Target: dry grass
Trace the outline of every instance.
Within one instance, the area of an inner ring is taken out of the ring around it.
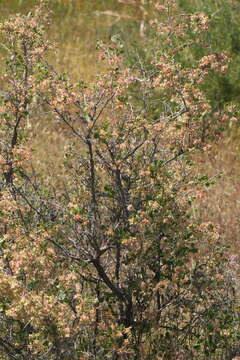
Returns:
[[[240,164],[239,160],[240,152],[240,145],[238,139],[228,135],[222,142],[214,146],[212,150],[202,156],[197,162],[197,172],[201,174],[207,174],[211,178],[216,178],[215,184],[205,188],[204,197],[198,200],[197,204],[197,211],[196,216],[204,222],[209,221],[219,226],[221,237],[230,247],[230,253],[237,255],[240,259],[240,248],[238,243],[240,231],[240,183],[239,179],[240,171]]]

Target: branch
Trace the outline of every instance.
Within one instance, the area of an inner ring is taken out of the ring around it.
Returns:
[[[100,260],[98,257],[97,259],[93,259],[92,262],[96,269],[100,277],[109,288],[116,297],[120,300],[126,302],[126,300],[127,300],[125,295],[121,289],[113,283],[106,273],[103,267],[100,262]]]
[[[6,340],[1,337],[0,338],[0,346],[2,346],[4,350],[7,354],[7,355],[13,359],[18,359],[18,357],[14,355],[16,354],[21,355],[23,359],[26,359],[24,355],[23,356],[22,351],[10,343]]]

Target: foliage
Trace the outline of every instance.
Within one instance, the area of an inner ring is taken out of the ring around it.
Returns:
[[[5,87],[1,94],[0,116],[1,188],[0,208],[2,219],[1,228],[0,291],[0,348],[2,359],[113,359],[228,359],[236,353],[239,339],[237,298],[235,292],[235,276],[233,264],[224,257],[224,248],[220,247],[218,229],[209,223],[200,225],[194,222],[188,210],[195,194],[194,185],[207,179],[195,179],[191,173],[191,154],[201,148],[205,149],[210,121],[232,115],[211,107],[201,88],[209,71],[226,72],[228,59],[224,54],[210,54],[197,59],[190,64],[179,60],[179,53],[194,46],[202,46],[208,26],[208,18],[203,14],[176,16],[173,7],[157,4],[156,9],[160,14],[151,23],[157,36],[145,65],[141,61],[125,66],[123,46],[119,37],[114,36],[109,43],[98,42],[102,60],[106,62],[107,71],[99,76],[93,84],[71,83],[66,74],[57,73],[46,61],[46,51],[51,48],[44,36],[44,28],[49,20],[43,2],[32,15],[14,17],[0,25],[5,40],[4,45],[9,54],[6,62]],[[40,117],[49,116],[65,125],[73,139],[62,162],[66,170],[66,182],[57,188],[50,188],[47,179],[37,174],[31,166],[32,151],[29,147],[27,122],[37,113]],[[162,23],[161,11],[168,23]]]
[[[238,14],[239,10],[239,2],[235,0],[230,0],[226,1],[220,0],[214,2],[210,1],[195,1],[181,0],[179,3],[181,8],[185,11],[195,12],[196,11],[204,11],[211,19],[212,25],[210,29],[208,41],[210,46],[218,52],[224,51],[231,57],[232,63],[228,73],[223,77],[213,76],[207,84],[205,88],[209,98],[214,102],[216,101],[225,104],[229,102],[234,102],[239,100],[239,88],[238,84],[239,72],[239,38],[238,34],[239,24],[239,18]]]

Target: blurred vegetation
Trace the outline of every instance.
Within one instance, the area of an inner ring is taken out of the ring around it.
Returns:
[[[151,18],[153,14],[149,14],[149,5],[152,1],[148,0],[138,1],[121,1],[115,0],[101,1],[93,0],[89,1],[85,0],[52,0],[50,4],[53,15],[53,23],[49,31],[49,36],[58,46],[58,51],[51,60],[59,70],[68,72],[74,80],[91,80],[101,69],[96,50],[96,43],[98,39],[108,39],[115,34],[120,34],[124,41],[131,44],[141,52],[142,47],[146,49],[150,41],[142,36],[146,30],[145,19]],[[211,20],[211,30],[208,35],[209,49],[206,49],[206,54],[211,51],[218,52],[223,52],[231,57],[231,67],[225,76],[212,75],[204,89],[213,102],[225,104],[230,102],[239,100],[240,92],[239,78],[240,74],[240,54],[239,21],[240,5],[237,0],[219,0],[215,1],[207,0],[179,0],[179,12],[183,11],[191,13],[202,12],[207,13]],[[38,0],[2,0],[0,6],[0,19],[7,17],[10,13],[26,12],[31,10]],[[203,56],[203,49],[195,49],[195,54],[189,54],[189,60],[193,56]]]
[[[97,60],[96,43],[98,39],[109,39],[113,34],[120,33],[125,40],[131,39],[132,42],[139,40],[139,28],[142,16],[143,9],[137,3],[132,5],[114,0],[102,1],[98,1],[94,0],[90,1],[57,0],[53,0],[49,3],[53,16],[53,23],[50,28],[49,35],[50,39],[57,43],[58,47],[58,52],[55,58],[51,59],[60,69],[70,73],[73,79],[78,80],[82,78],[89,81],[100,69]],[[8,0],[2,0],[0,7],[0,18],[6,18],[9,14],[30,11],[38,1],[36,0],[12,0],[10,4]]]
[[[240,46],[239,29],[240,21],[239,17],[240,11],[240,3],[235,0],[230,0],[226,1],[222,0],[213,1],[209,0],[204,1],[188,0],[180,0],[179,4],[183,10],[191,13],[194,12],[205,12],[211,19],[211,30],[209,34],[209,46],[216,52],[223,52],[231,57],[231,65],[227,74],[223,77],[215,76],[215,79],[211,78],[208,83],[206,89],[209,97],[214,101],[225,103],[235,101],[239,101],[240,91],[239,81],[240,75]]]

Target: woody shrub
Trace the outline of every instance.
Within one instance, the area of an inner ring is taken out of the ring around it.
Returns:
[[[168,25],[155,18],[151,24],[164,47],[164,52],[159,53],[157,41],[146,65],[140,62],[126,68],[121,40],[116,36],[108,43],[98,42],[101,59],[106,62],[107,71],[97,77],[93,84],[78,83],[73,85],[67,75],[56,72],[48,63],[46,53],[50,46],[44,37],[47,15],[43,2],[35,12],[11,18],[0,26],[5,39],[4,46],[8,53],[0,110],[1,120],[1,193],[0,208],[2,219],[1,225],[0,298],[0,349],[2,359],[195,359],[226,359],[237,353],[239,336],[237,297],[235,291],[235,266],[224,256],[224,248],[220,244],[217,226],[209,223],[196,224],[189,213],[189,204],[194,200],[195,188],[203,179],[196,179],[191,173],[191,153],[206,147],[206,138],[203,134],[203,120],[221,116],[208,102],[200,88],[209,70],[225,72],[228,59],[224,54],[212,54],[197,60],[190,67],[178,61],[182,50],[193,44],[188,40],[188,31],[197,33],[195,40],[200,46],[209,21],[204,14],[176,17],[168,5],[157,4],[156,10],[167,12]],[[32,121],[40,121],[46,115],[64,124],[72,140],[62,161],[66,176],[57,188],[51,187],[48,180],[31,167],[32,153],[28,139]]]

